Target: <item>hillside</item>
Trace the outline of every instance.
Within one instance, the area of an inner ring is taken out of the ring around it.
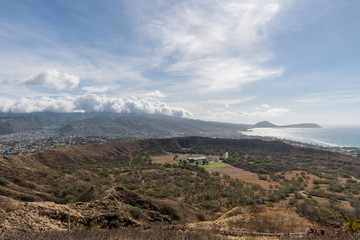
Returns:
[[[52,127],[58,134],[65,136],[71,135],[88,136],[103,136],[142,137],[155,137],[193,135],[200,135],[209,136],[211,135],[224,137],[228,135],[231,136],[239,135],[238,131],[244,130],[248,129],[250,125],[244,124],[236,124],[206,121],[160,115],[114,114],[116,113],[53,113],[41,112],[43,113],[15,114],[0,114],[0,134],[6,134],[36,130]]]
[[[290,214],[323,227],[338,227],[342,225],[342,218],[350,214],[357,214],[355,209],[360,207],[360,159],[338,153],[292,146],[279,141],[219,139],[199,137],[183,137],[177,138],[134,140],[127,140],[42,151],[36,154],[27,156],[18,156],[10,159],[0,158],[0,213],[2,217],[0,223],[0,230],[46,230],[66,228],[66,212],[69,207],[74,213],[74,228],[79,229],[87,229],[92,224],[99,228],[108,228],[124,226],[143,226],[149,224],[192,223],[205,220],[214,221],[235,207],[257,206],[278,209],[279,214],[286,205],[288,210],[285,214]],[[192,156],[206,156],[212,161],[224,161],[233,166],[222,169],[202,168],[197,166],[185,164],[184,160]],[[232,228],[238,229],[251,219],[235,222]],[[47,224],[38,225],[39,219]],[[298,226],[289,231],[294,231],[302,226]],[[229,157],[224,159],[227,150]],[[24,211],[32,214],[24,215]],[[19,221],[26,223],[18,225]]]
[[[174,220],[179,220],[181,214],[182,220],[193,221],[197,218],[191,208],[183,207],[174,202],[154,200],[140,196],[136,193],[124,189],[120,187],[114,187],[102,194],[102,197],[97,200],[90,200],[64,205],[57,204],[52,202],[31,202],[27,203],[21,202],[5,197],[1,197],[0,208],[6,211],[6,217],[2,216],[3,220],[0,224],[2,231],[27,231],[30,229],[37,231],[48,230],[62,230],[67,228],[67,216],[70,210],[71,218],[71,224],[74,229],[87,229],[95,223],[97,228],[106,228],[135,227],[157,222],[167,224]],[[93,191],[92,187],[89,191]],[[176,211],[173,209],[181,209]]]
[[[33,130],[40,128],[42,126],[37,121],[33,121],[32,119],[21,117],[16,117],[14,118],[9,118],[3,119],[3,123],[0,123],[0,134],[8,134],[18,132],[22,132],[26,131]]]

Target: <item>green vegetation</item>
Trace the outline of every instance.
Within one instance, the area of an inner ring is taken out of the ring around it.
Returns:
[[[199,167],[204,168],[215,168],[222,167],[226,167],[230,166],[229,164],[225,163],[209,163],[211,164],[199,165]]]
[[[89,230],[95,230],[99,228],[99,227],[96,221],[94,220],[93,220],[89,222],[88,227]]]
[[[130,214],[135,218],[138,219],[142,214],[142,209],[138,208],[140,207],[132,206],[129,210]]]
[[[65,143],[55,143],[54,146],[65,146],[67,144]]]
[[[359,231],[360,229],[360,220],[355,218],[356,217],[349,217],[347,216],[345,220],[344,218],[344,223],[345,221],[344,227],[347,231],[352,232]]]
[[[355,211],[344,207],[340,205],[335,203],[329,204],[319,204],[316,200],[312,199],[306,199],[297,206],[296,210],[299,215],[321,223],[328,224],[338,225],[339,226],[343,219],[348,218],[348,216],[351,216],[351,219],[356,218],[359,213],[355,209]]]
[[[53,195],[58,198],[57,202],[60,203],[67,204],[72,202],[76,200],[81,194],[90,189],[91,186],[86,184],[82,184],[78,185],[75,185],[71,187],[61,190],[60,189],[56,189],[52,191]]]

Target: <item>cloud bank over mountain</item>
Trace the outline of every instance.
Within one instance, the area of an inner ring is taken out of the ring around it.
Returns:
[[[18,100],[10,100],[2,99],[0,106],[0,111],[8,113],[20,113],[41,112],[45,111],[52,112],[101,112],[124,113],[147,114],[154,114],[183,117],[191,117],[193,114],[181,107],[172,107],[163,102],[145,99],[127,98],[100,96],[93,94],[89,94],[87,95],[82,95],[74,97],[73,96],[69,96],[54,98],[45,97],[35,98],[22,98]]]

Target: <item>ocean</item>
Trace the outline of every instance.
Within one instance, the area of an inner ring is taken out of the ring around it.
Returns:
[[[272,137],[284,140],[288,140],[310,144],[327,147],[356,147],[360,148],[360,126],[356,127],[334,127],[312,128],[254,128],[240,133],[250,136]]]

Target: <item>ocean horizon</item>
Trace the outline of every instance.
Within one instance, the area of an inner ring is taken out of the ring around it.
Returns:
[[[327,126],[320,128],[253,128],[246,131],[242,131],[241,133],[248,136],[270,137],[276,138],[282,140],[287,140],[326,147],[356,147],[360,148],[360,126]]]

